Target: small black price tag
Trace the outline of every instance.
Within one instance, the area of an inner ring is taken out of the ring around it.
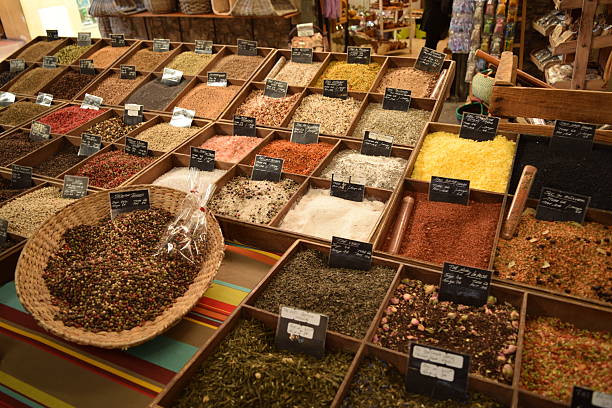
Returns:
[[[286,306],[280,306],[280,310],[275,337],[275,347],[280,350],[286,350],[295,353],[303,353],[311,355],[317,358],[323,358],[325,351],[325,343],[328,320],[328,316],[322,314],[310,312]]]
[[[257,48],[257,41],[253,41],[241,39],[237,39],[237,53],[238,55],[247,56],[256,56],[258,55]]]
[[[228,85],[227,78],[227,73],[223,72],[208,72],[207,75],[207,85],[210,86],[225,87]]]
[[[59,39],[59,37],[58,30],[46,30],[47,36],[47,41],[54,41]]]
[[[373,244],[339,237],[333,235],[328,262],[328,266],[335,268],[342,268],[362,270],[367,270],[371,269]]]
[[[535,218],[540,220],[549,221],[574,221],[580,223],[584,221],[591,197],[545,187],[542,190],[539,202],[537,206]]]
[[[463,115],[459,136],[460,138],[469,139],[477,141],[486,141],[493,140],[496,136],[500,118],[465,112]]]
[[[487,303],[492,272],[488,270],[445,262],[443,266],[443,271],[440,280],[439,301],[450,301],[459,304],[480,307]]]
[[[44,56],[43,59],[42,67],[44,68],[51,69],[57,68],[57,57],[55,56]]]
[[[442,69],[446,54],[438,52],[432,49],[425,47],[423,47],[420,52],[415,64],[415,68],[420,70],[432,73],[439,74]]]
[[[411,343],[408,356],[408,367],[405,379],[405,385],[408,392],[421,394],[441,400],[451,399],[458,401],[466,401],[468,397],[468,378],[470,362],[470,356],[427,345]]]
[[[79,63],[80,73],[84,75],[96,75],[96,71],[94,65],[94,63],[92,59],[83,59],[79,61]]]
[[[9,226],[8,220],[4,219],[0,219],[0,244],[5,244],[3,243],[7,242],[8,236],[8,224]]]
[[[149,192],[148,188],[143,190],[139,190],[119,192],[109,192],[109,196],[111,212],[111,219],[115,218],[118,215],[138,210],[146,210],[150,209],[150,203]]]
[[[239,136],[245,136],[256,137],[256,118],[253,117],[241,116],[238,115],[233,117],[233,134]]]
[[[557,120],[554,128],[552,137],[550,141],[550,148],[554,151],[565,153],[570,153],[574,155],[588,155],[592,150],[596,127],[595,125],[591,124],[576,122]]]
[[[22,59],[14,59],[9,61],[9,69],[11,73],[21,72],[25,70],[25,61]]]
[[[62,194],[62,198],[78,199],[84,197],[87,193],[88,184],[89,178],[85,177],[70,175],[65,175],[64,180]]]
[[[612,408],[612,394],[594,391],[584,387],[574,386],[572,396],[570,408]]]
[[[215,151],[213,150],[205,149],[193,146],[191,146],[190,161],[189,167],[193,167],[203,171],[213,171],[215,167]]]
[[[86,109],[99,110],[101,105],[102,105],[103,99],[104,98],[100,97],[86,93],[84,97],[84,99],[81,105],[81,109]]]
[[[429,187],[429,201],[452,203],[466,205],[468,205],[470,196],[470,181],[468,180],[455,179],[451,178],[432,176]]]
[[[411,90],[400,89],[398,88],[386,88],[385,91],[382,107],[386,110],[394,110],[408,112],[411,102]]]
[[[213,41],[201,40],[195,40],[195,48],[194,52],[197,54],[206,54],[210,55],[213,54]]]
[[[252,180],[257,181],[266,180],[274,182],[278,182],[281,178],[284,160],[279,158],[275,158],[262,155],[256,155],[255,161],[253,167],[251,178]]]
[[[36,100],[36,104],[49,107],[51,106],[53,99],[53,95],[46,93],[44,93],[40,92],[37,96]]]
[[[353,47],[349,46],[347,52],[347,63],[352,64],[362,64],[366,65],[370,64],[371,60],[371,48],[367,47]]]
[[[191,127],[192,122],[195,115],[195,110],[190,110],[183,108],[178,107],[174,107],[172,116],[169,124],[175,127],[187,128]]]
[[[361,154],[372,156],[381,156],[390,157],[392,151],[393,143],[393,137],[380,134],[374,133],[370,131],[365,131],[361,149]]]
[[[312,23],[304,23],[300,24],[297,24],[296,29],[297,27],[297,35],[300,37],[310,37],[314,35],[314,24]]]
[[[149,152],[148,147],[148,142],[130,137],[126,137],[125,152],[136,156],[144,157],[148,156]]]
[[[297,63],[312,64],[313,60],[313,48],[299,48],[291,47],[291,61]]]
[[[332,178],[330,190],[330,195],[336,197],[352,201],[361,202],[363,201],[365,193],[365,183],[353,183],[351,178],[349,177],[348,181],[341,180],[337,179],[332,173]]]
[[[294,122],[290,139],[291,142],[296,143],[305,144],[309,144],[318,143],[319,139],[320,129],[320,124],[316,123]]]
[[[287,96],[288,83],[287,82],[270,79],[266,79],[265,84],[264,95],[268,97],[275,98],[283,98]]]
[[[33,170],[32,167],[24,166],[13,164],[11,167],[11,188],[16,189],[23,189],[32,187],[32,174]]]
[[[102,136],[86,133],[81,134],[81,142],[79,147],[78,156],[88,157],[96,153],[101,150],[102,146]]]
[[[136,104],[125,104],[124,106],[123,123],[130,126],[139,124],[144,121],[144,106]]]
[[[170,50],[170,40],[168,39],[163,39],[157,38],[153,40],[153,51],[156,52],[166,52]]]
[[[112,47],[124,47],[126,46],[125,35],[123,34],[110,34],[111,44]]]
[[[123,79],[127,79],[132,80],[136,79],[137,75],[136,67],[132,65],[121,65],[120,68],[120,78]]]
[[[91,37],[91,33],[87,32],[79,32],[77,35],[77,45],[80,46],[90,46],[92,43]]]
[[[328,97],[344,99],[348,98],[348,80],[324,80],[323,93],[324,96]]]
[[[5,107],[10,105],[14,103],[16,98],[16,95],[12,93],[8,92],[1,92],[0,95],[0,107]]]
[[[169,68],[164,68],[163,70],[161,82],[166,85],[170,86],[174,86],[178,85],[181,81],[183,76],[183,72],[181,71]]]
[[[50,140],[51,136],[50,137],[51,130],[51,126],[37,121],[33,121],[30,128],[29,139],[32,141]]]

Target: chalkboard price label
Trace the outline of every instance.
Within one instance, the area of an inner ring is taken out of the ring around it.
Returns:
[[[109,192],[109,196],[111,213],[111,219],[114,219],[118,215],[138,210],[146,210],[150,209],[150,198],[148,189],[140,190],[117,192]]]
[[[24,166],[13,164],[11,167],[11,188],[16,189],[23,189],[32,187],[32,174],[33,170],[32,167]]]
[[[461,304],[479,307],[487,303],[492,272],[488,270],[445,262],[440,280],[439,301],[450,301]]]
[[[104,98],[100,97],[86,93],[84,97],[84,99],[81,105],[81,109],[86,109],[99,110],[101,105],[102,105],[103,99]]]
[[[144,121],[144,106],[136,104],[125,104],[124,106],[123,123],[130,126],[139,124]]]
[[[83,133],[81,136],[81,142],[79,147],[78,156],[88,157],[96,153],[101,150],[102,146],[102,138],[101,136],[88,133]]]
[[[545,187],[542,190],[539,202],[537,206],[535,218],[540,220],[549,221],[574,221],[580,223],[584,221],[591,197]]]
[[[312,64],[313,60],[313,48],[301,48],[291,47],[291,61],[297,63]]]
[[[274,182],[278,182],[281,178],[284,160],[279,158],[275,158],[262,155],[256,155],[256,156],[252,172],[251,179],[257,181],[262,180],[266,180]]]
[[[166,85],[170,86],[174,86],[178,85],[181,81],[183,76],[183,72],[181,71],[169,68],[164,68],[163,70],[161,82]]]
[[[256,118],[244,116],[236,115],[233,119],[233,131],[234,135],[239,136],[245,136],[256,137]]]
[[[576,155],[588,155],[592,150],[596,127],[595,125],[591,124],[576,122],[557,120],[554,128],[552,137],[550,141],[550,148],[555,151],[562,152],[567,152]]]
[[[125,35],[123,34],[110,34],[111,42],[111,46],[114,47],[124,47],[126,46]]]
[[[210,55],[213,54],[213,41],[201,40],[195,40],[195,48],[194,52],[197,54],[206,54]]]
[[[77,35],[77,45],[80,46],[90,46],[92,43],[91,37],[91,33],[87,32],[79,32]]]
[[[136,67],[133,65],[121,65],[120,68],[120,78],[123,79],[133,80],[136,79],[137,75]]]
[[[584,387],[574,386],[572,394],[572,398],[570,408],[612,408],[612,394],[594,391]]]
[[[207,75],[207,85],[210,86],[224,87],[228,86],[227,77],[227,73],[223,72],[208,72]]]
[[[148,142],[130,137],[126,137],[125,152],[129,154],[141,157],[145,157],[148,156],[149,152],[148,146]]]
[[[0,107],[5,107],[10,105],[14,103],[16,98],[16,95],[12,93],[8,92],[1,92],[0,95]]]
[[[62,198],[78,199],[84,197],[87,193],[88,184],[89,178],[85,177],[70,175],[65,175],[62,193]]]
[[[280,306],[279,319],[277,325],[275,337],[275,346],[281,350],[285,350],[296,353],[305,353],[313,356],[319,358],[323,357],[325,352],[325,341],[328,322],[328,316],[291,307],[284,306]]]
[[[352,64],[362,64],[366,65],[370,64],[371,60],[371,48],[367,47],[350,47],[349,45],[347,52],[347,63]]]
[[[215,167],[215,151],[213,150],[205,149],[193,146],[191,146],[190,162],[189,167],[193,167],[198,169],[202,171],[213,171]]]
[[[362,270],[367,270],[371,269],[373,244],[335,236],[333,235],[328,262],[328,266],[335,268],[342,268]]]
[[[304,23],[300,24],[297,24],[296,29],[297,27],[297,35],[300,37],[310,37],[314,35],[314,24],[312,23]]]
[[[0,244],[3,244],[7,242],[8,238],[8,224],[9,226],[8,220],[4,219],[0,219]]]
[[[431,73],[439,74],[442,69],[446,54],[438,52],[430,48],[423,47],[420,52],[415,65],[415,69],[417,69]]]
[[[283,98],[287,96],[288,83],[287,82],[270,79],[267,79],[265,83],[264,95],[268,97],[275,98]]]
[[[156,52],[166,52],[170,50],[170,40],[168,39],[155,38],[153,41],[153,51]]]
[[[394,110],[407,112],[409,110],[411,102],[411,90],[408,90],[396,88],[386,88],[385,91],[382,107],[386,110]]]
[[[36,100],[36,104],[49,107],[51,106],[53,99],[53,95],[46,93],[44,93],[40,92],[37,96]]]
[[[14,59],[9,61],[9,69],[11,73],[15,73],[24,71],[25,69],[25,61],[22,59]]]
[[[393,144],[393,137],[380,134],[369,131],[365,131],[361,149],[361,154],[372,156],[381,156],[388,157],[391,155]]]
[[[432,176],[429,187],[429,201],[452,203],[457,204],[468,205],[470,194],[470,181],[436,176]]]
[[[83,59],[79,61],[79,63],[80,73],[84,75],[96,75],[96,71],[94,65],[94,63],[92,59]]]
[[[466,401],[468,397],[468,378],[470,362],[470,356],[431,346],[411,343],[409,347],[408,360],[408,367],[405,379],[405,387],[408,392],[420,394],[442,400],[452,399],[458,401]]]
[[[324,80],[323,93],[324,96],[333,98],[348,99],[348,80]]]
[[[237,51],[238,55],[247,56],[256,56],[258,55],[257,46],[257,41],[253,41],[241,39],[237,39]]]
[[[336,176],[332,174],[332,178],[330,190],[330,195],[336,197],[352,201],[361,202],[363,201],[365,193],[365,183],[354,183],[350,177],[346,180],[339,180]]]
[[[47,41],[51,42],[52,41],[58,40],[59,38],[58,30],[46,30],[47,37]]]
[[[195,110],[184,109],[186,108],[174,107],[172,117],[169,125],[176,127],[187,128],[191,127],[195,114]]]
[[[32,141],[50,140],[51,136],[50,137],[51,130],[51,126],[37,121],[33,121],[30,128],[29,139]]]
[[[57,68],[57,57],[55,56],[44,56],[43,59],[42,67],[48,69],[53,69]]]
[[[293,125],[290,141],[294,143],[309,144],[318,143],[319,139],[320,129],[320,124],[316,123],[294,122]]]
[[[466,112],[465,112],[462,119],[459,137],[466,139],[469,139],[477,141],[489,141],[494,139],[497,133],[500,118]]]

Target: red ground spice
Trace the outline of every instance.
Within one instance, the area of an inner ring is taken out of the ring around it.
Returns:
[[[429,201],[426,193],[410,193],[415,199],[414,208],[401,244],[400,254],[404,256],[438,264],[448,262],[487,269],[489,263],[501,207],[501,203],[486,203],[470,200],[468,207],[463,205]],[[386,246],[390,244],[390,236],[388,236]]]
[[[308,175],[312,173],[319,164],[334,147],[328,143],[304,144],[295,143],[285,140],[276,140],[262,148],[258,154],[278,158],[284,159],[283,170],[285,172],[297,174]],[[253,165],[254,161],[253,159],[250,164]]]
[[[106,112],[106,109],[95,110],[89,109],[81,109],[80,106],[68,106],[43,117],[44,118],[38,120],[43,123],[51,126],[51,133],[64,134],[74,129]]]
[[[93,186],[108,189],[117,187],[150,163],[156,158],[152,157],[140,157],[128,154],[122,151],[108,151],[94,156],[89,160],[78,170],[77,175],[89,177],[89,184]]]

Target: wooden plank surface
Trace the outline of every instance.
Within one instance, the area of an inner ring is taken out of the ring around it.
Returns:
[[[191,14],[177,13],[155,14],[148,11],[122,16],[128,18],[142,18],[146,17],[151,18],[189,18],[212,19],[241,19],[264,18],[279,18],[288,19],[297,16],[301,13],[295,12],[281,16],[236,16],[228,15],[206,14]]]
[[[29,31],[22,9],[21,5],[19,0],[2,0],[0,3],[0,17],[7,39],[29,41],[31,38]]]
[[[522,134],[528,134],[542,136],[552,136],[554,128],[554,126],[517,123],[511,123],[504,121],[500,121],[499,130],[512,132]],[[612,144],[612,130],[596,130],[595,141],[605,143]]]
[[[516,78],[517,60],[518,58],[510,51],[506,51],[502,53],[499,65],[498,65],[495,77],[495,85],[510,86],[515,85]]]
[[[597,6],[598,0],[583,0],[582,14],[580,22],[580,26],[578,34],[575,58],[573,64],[573,73],[571,85],[571,89],[585,89],[586,73],[590,50],[593,39],[592,33],[594,22],[594,18]]]

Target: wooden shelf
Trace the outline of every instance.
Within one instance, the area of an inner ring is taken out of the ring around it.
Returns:
[[[552,48],[553,55],[571,54],[576,52],[577,44],[577,40],[571,40],[573,41],[568,41],[557,46]],[[612,35],[605,36],[601,36],[593,37],[590,49],[597,49],[609,47],[612,47]]]
[[[401,27],[397,27],[393,28],[383,29],[383,32],[388,32],[399,31],[401,30],[410,28],[410,26],[405,26]]]
[[[554,0],[555,6],[556,8],[560,10],[569,9],[575,9],[582,8],[583,4],[583,0]],[[612,0],[599,0],[598,4],[612,4]]]
[[[301,13],[295,12],[280,16],[236,16],[228,15],[206,14],[190,14],[178,13],[156,14],[147,11],[130,15],[126,15],[121,17],[138,18],[189,18],[212,19],[247,19],[262,18],[266,19],[271,18],[277,18],[288,19],[297,16]]]

